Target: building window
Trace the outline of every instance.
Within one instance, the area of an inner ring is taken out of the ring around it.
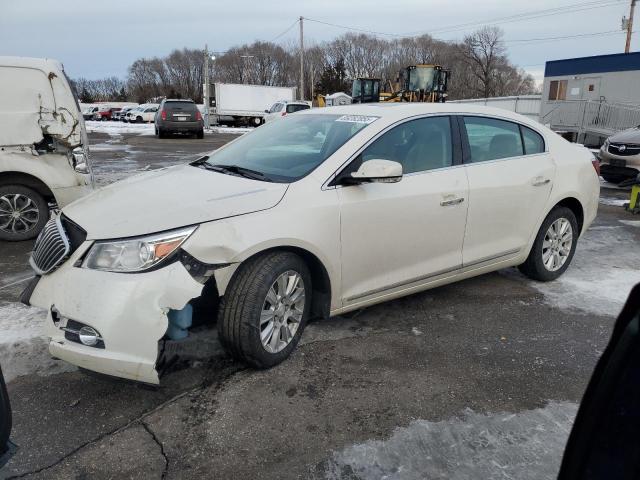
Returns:
[[[550,81],[549,100],[566,100],[566,96],[567,86],[568,80],[556,80],[556,81]]]

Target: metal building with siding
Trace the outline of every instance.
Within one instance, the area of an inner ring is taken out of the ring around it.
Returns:
[[[625,54],[614,54],[550,61],[546,63],[542,97],[540,121],[556,130],[565,132],[576,140],[586,143],[597,143],[602,139],[617,131],[640,124],[640,52]]]

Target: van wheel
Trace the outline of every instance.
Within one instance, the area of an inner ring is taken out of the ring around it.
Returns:
[[[20,241],[35,238],[40,232],[49,218],[49,209],[46,201],[40,194],[30,188],[19,185],[0,186],[0,240],[11,241]]]
[[[548,215],[542,224],[526,261],[518,267],[523,274],[535,280],[544,282],[554,280],[564,273],[570,264],[575,252],[579,233],[576,217],[570,209],[565,207],[555,207]]]
[[[232,280],[221,303],[218,318],[218,330],[220,339],[227,350],[236,358],[256,368],[264,369],[277,365],[287,358],[297,345],[307,322],[310,312],[312,287],[310,273],[304,261],[297,255],[287,252],[271,252],[254,258],[241,265]]]

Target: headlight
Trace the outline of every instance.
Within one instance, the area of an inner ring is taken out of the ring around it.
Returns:
[[[101,241],[95,242],[89,251],[82,264],[83,268],[117,272],[137,272],[147,270],[169,256],[194,232],[197,227],[188,227],[180,229],[148,236],[116,241]]]

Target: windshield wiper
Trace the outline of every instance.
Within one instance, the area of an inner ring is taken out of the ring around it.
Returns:
[[[205,161],[201,163],[198,162],[198,166],[201,166],[209,170],[216,171],[221,173],[230,174],[241,176],[247,178],[269,182],[273,182],[273,180],[263,173],[258,171],[236,165],[220,165],[210,164]]]

